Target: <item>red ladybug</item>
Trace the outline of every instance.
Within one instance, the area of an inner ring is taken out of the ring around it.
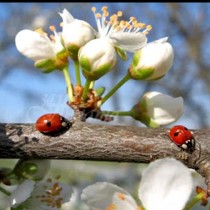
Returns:
[[[180,125],[176,125],[170,129],[169,136],[172,141],[178,146],[185,150],[192,151],[195,149],[195,140],[193,134],[189,129],[184,126]]]
[[[67,119],[56,113],[51,113],[43,115],[42,116],[38,118],[35,125],[37,130],[46,135],[56,136],[61,134],[65,132],[70,128],[71,124]]]

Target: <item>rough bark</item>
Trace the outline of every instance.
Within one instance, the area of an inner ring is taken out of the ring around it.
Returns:
[[[144,128],[127,126],[111,125],[101,125],[84,122],[78,120],[74,120],[69,130],[64,134],[54,137],[44,135],[35,129],[34,124],[0,124],[0,158],[36,159],[69,159],[103,161],[132,162],[148,163],[156,159],[167,157],[174,157],[180,160],[190,168],[197,170],[201,175],[205,177],[209,195],[210,193],[210,129],[205,129],[193,130],[196,143],[196,148],[194,152],[190,153],[184,152],[169,139],[167,128]]]

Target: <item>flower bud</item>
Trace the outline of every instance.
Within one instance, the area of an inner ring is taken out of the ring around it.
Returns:
[[[183,113],[183,99],[182,97],[174,98],[168,95],[163,94],[158,92],[147,92],[140,100],[131,110],[131,116],[135,119],[142,122],[143,123],[147,126],[150,127],[157,127],[167,125],[176,121],[180,118]]]
[[[51,160],[22,160],[22,159],[18,161],[14,169],[14,171],[15,175],[21,178],[31,179],[36,180],[40,180],[44,178],[44,177],[47,173],[50,167]]]
[[[107,73],[112,70],[116,62],[116,53],[114,48],[110,42],[106,39],[100,38],[101,39],[96,39],[92,40],[85,45],[85,46],[80,49],[79,54],[79,62],[81,66],[83,75],[84,75],[86,79],[93,81],[98,79]]]
[[[63,20],[63,26],[62,37],[65,45],[70,55],[73,59],[77,59],[78,57],[78,50],[88,42],[93,39],[95,38],[95,32],[91,25],[84,21],[76,19],[74,19],[72,15],[65,9],[64,8],[63,13],[60,13],[61,16]]]
[[[35,31],[31,31],[31,30],[26,29],[21,31],[16,35],[15,42],[18,51],[25,56],[30,59],[34,61],[36,67],[42,69],[43,72],[46,73],[50,72],[56,69],[61,69],[66,65],[68,64],[68,59],[67,54],[64,48],[61,43],[60,36],[54,30],[54,39],[50,40],[46,33],[40,29],[40,30]]]
[[[173,49],[170,43],[167,42],[167,38],[163,38],[158,40],[157,40],[146,45],[146,46],[139,50],[134,53],[132,63],[129,69],[129,73],[132,79],[139,80],[156,80],[161,78],[165,76],[165,75],[169,70],[172,66],[174,58],[174,54]]]

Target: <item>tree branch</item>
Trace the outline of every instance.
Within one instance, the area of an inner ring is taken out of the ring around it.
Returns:
[[[148,163],[156,159],[167,157],[173,157],[180,160],[190,168],[197,170],[200,174],[206,178],[206,182],[208,186],[208,191],[210,195],[210,129],[205,129],[193,130],[196,141],[196,149],[192,154],[184,152],[171,141],[168,136],[168,132],[166,128],[155,128],[157,129],[115,125],[103,125],[93,124],[77,120],[72,123],[71,128],[65,133],[56,137],[52,137],[44,135],[35,129],[34,124],[0,124],[0,158],[36,159],[68,159],[83,160],[106,161],[129,162],[133,162]]]

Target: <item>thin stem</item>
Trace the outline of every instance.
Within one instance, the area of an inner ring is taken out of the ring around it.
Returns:
[[[127,82],[130,78],[129,74],[126,74],[128,75],[124,75],[126,76],[124,77],[112,88],[108,94],[107,94],[102,98],[100,106],[104,103],[106,102],[104,101],[107,101],[118,89]]]
[[[192,200],[193,201],[190,201],[184,209],[184,210],[188,210],[192,209],[193,206],[197,203],[202,200],[203,194],[204,193],[200,193],[196,195]]]
[[[93,89],[94,87],[94,85],[95,81],[91,81],[90,87],[88,88]]]
[[[73,93],[71,80],[68,70],[68,66],[67,66],[63,68],[63,71],[65,79],[67,86],[67,90],[68,96],[71,102],[74,101]]]
[[[92,81],[87,79],[85,84],[82,96],[84,101],[88,100],[87,99],[88,92],[90,87],[91,82]]]
[[[7,195],[8,196],[10,196],[12,194],[0,186],[0,192],[1,192]]]
[[[124,116],[131,116],[132,115],[131,111],[102,111],[102,114],[109,115]]]
[[[80,73],[80,69],[78,60],[75,60],[74,63],[75,70],[76,78],[77,85],[81,86],[81,80]]]

